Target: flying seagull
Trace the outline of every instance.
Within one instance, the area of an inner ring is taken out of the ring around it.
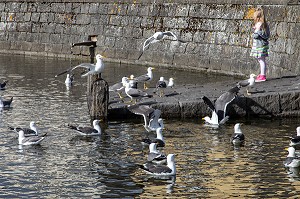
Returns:
[[[255,82],[255,79],[256,75],[254,74],[250,74],[250,78],[249,79],[243,80],[237,83],[237,85],[239,88],[244,87],[248,87],[246,88],[247,94],[247,95],[251,95],[251,93],[249,93],[248,88],[249,87],[250,87],[254,86]]]
[[[146,163],[142,165],[140,165],[140,168],[144,170],[146,173],[157,176],[167,176],[176,175],[175,154],[169,154],[167,157],[167,165],[159,165],[152,163]]]
[[[137,115],[142,115],[144,120],[144,126],[147,131],[156,131],[156,128],[161,127],[163,128],[163,120],[160,118],[161,112],[159,109],[155,109],[147,105],[140,105],[134,104],[136,105],[128,105],[127,108],[129,111]]]
[[[103,60],[105,57],[99,54],[97,54],[96,57],[96,64],[87,63],[83,63],[67,70],[55,76],[56,77],[69,72],[74,70],[78,68],[85,68],[89,71],[84,74],[80,76],[84,77],[89,75],[98,74],[102,73],[105,67]]]
[[[99,125],[100,120],[93,120],[93,127],[86,127],[78,126],[68,125],[68,128],[75,130],[81,135],[88,136],[101,135],[101,127]]]
[[[231,139],[231,143],[236,146],[242,145],[244,143],[245,139],[245,137],[241,130],[240,126],[242,125],[240,123],[236,123],[238,124],[235,124],[234,129],[234,133],[232,135]]]
[[[205,104],[212,110],[212,114],[211,118],[207,116],[202,119],[204,120],[209,124],[219,126],[217,125],[224,124],[229,118],[229,116],[226,116],[226,112],[228,104],[230,104],[236,97],[239,90],[239,87],[236,86],[227,91],[220,96],[219,97],[216,101],[215,103],[211,102],[206,96],[203,96],[202,98]]]
[[[142,53],[141,54],[138,58],[139,60],[140,58],[143,54],[143,53],[149,45],[155,43],[164,39],[169,36],[169,37],[173,37],[175,39],[172,41],[178,41],[184,43],[186,42],[179,39],[178,38],[173,32],[169,31],[164,31],[166,32],[157,32],[152,35],[152,36],[145,40],[145,41],[143,45]]]

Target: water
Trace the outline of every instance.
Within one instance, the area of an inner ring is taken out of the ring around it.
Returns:
[[[284,150],[288,145],[290,136],[295,135],[295,129],[299,123],[299,119],[270,120],[264,119],[251,119],[236,121],[231,121],[220,129],[212,129],[203,125],[200,118],[182,121],[176,120],[165,120],[165,127],[164,134],[167,144],[163,151],[167,154],[172,153],[176,154],[177,174],[175,178],[158,179],[147,175],[138,168],[138,164],[144,163],[148,149],[142,147],[139,140],[147,136],[142,126],[143,120],[111,121],[107,125],[102,125],[104,133],[99,137],[88,138],[82,137],[66,127],[68,123],[75,124],[90,125],[87,109],[85,92],[86,80],[77,76],[75,85],[68,91],[64,84],[64,77],[54,78],[54,75],[69,67],[69,60],[48,59],[31,57],[0,55],[0,80],[9,79],[8,89],[0,93],[4,97],[14,96],[13,108],[2,110],[0,114],[0,172],[0,198],[7,198],[160,198],[244,198],[296,198],[299,193],[300,185],[299,170],[291,170],[284,168],[283,162],[288,152]],[[16,126],[28,126],[30,121],[38,121],[39,130],[43,133],[48,132],[47,138],[40,146],[32,147],[18,147],[17,135],[7,129],[7,125]],[[216,76],[163,69],[158,69],[159,73],[167,77],[174,76],[179,84],[194,84],[215,81]],[[115,82],[124,75],[145,73],[146,68],[141,66],[133,66],[109,64],[103,76],[110,83]],[[246,137],[245,147],[235,149],[230,145],[229,141],[235,122],[243,122],[242,129]],[[229,79],[219,75],[217,79]],[[187,80],[186,75],[192,75]]]

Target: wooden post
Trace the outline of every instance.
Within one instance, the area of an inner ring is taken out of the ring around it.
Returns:
[[[108,107],[109,97],[109,88],[108,84],[105,80],[101,78],[101,74],[96,74],[98,75],[89,75],[87,79],[87,103],[91,120],[98,119],[106,120],[107,118]],[[91,59],[91,63],[94,63],[95,52],[94,47],[89,47]]]

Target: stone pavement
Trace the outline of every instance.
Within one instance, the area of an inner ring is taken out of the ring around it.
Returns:
[[[272,117],[289,117],[300,116],[300,76],[290,76],[273,79],[269,79],[265,82],[260,82],[255,84],[254,87],[249,90],[252,94],[248,96],[245,88],[241,88],[239,95],[231,104],[228,108],[227,114],[231,117],[257,116]],[[237,82],[224,81],[222,82],[210,83],[202,85],[192,84],[194,85],[177,85],[173,88],[169,88],[165,90],[166,97],[159,97],[154,93],[153,98],[145,98],[137,103],[148,104],[161,110],[163,118],[200,118],[207,115],[211,116],[211,111],[203,101],[201,97],[206,96],[212,100],[216,99],[224,92],[235,86]],[[126,104],[120,102],[116,94],[110,92],[110,102],[108,114],[108,119],[122,119],[136,117],[126,109]],[[156,89],[150,88],[147,92],[151,93]],[[126,97],[125,102],[130,100]]]

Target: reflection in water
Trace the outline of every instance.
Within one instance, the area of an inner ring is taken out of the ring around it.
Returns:
[[[204,126],[200,118],[189,121],[164,120],[166,128],[163,133],[166,141],[166,146],[162,152],[176,154],[176,162],[177,174],[176,178],[159,179],[147,175],[139,169],[139,165],[145,163],[148,148],[143,148],[140,142],[141,138],[146,137],[142,119],[135,121],[110,121],[107,125],[103,125],[103,135],[94,137],[82,137],[65,126],[70,123],[90,126],[86,103],[86,79],[76,75],[74,85],[68,90],[64,83],[64,78],[53,78],[56,73],[70,66],[67,60],[31,58],[25,58],[21,56],[0,56],[0,79],[10,79],[6,90],[0,92],[1,96],[14,96],[13,108],[3,109],[0,113],[0,130],[1,134],[0,151],[1,188],[0,197],[20,198],[20,196],[28,198],[126,198],[230,198],[234,197],[265,198],[288,198],[296,195],[300,185],[298,169],[288,169],[283,166],[283,161],[287,155],[285,149],[288,145],[290,136],[295,134],[295,127],[299,125],[298,119],[272,121],[266,120],[229,121],[229,123],[217,129]],[[18,145],[17,134],[8,130],[6,126],[27,126],[30,121],[39,121],[39,127],[42,133],[48,133],[46,138],[40,146],[29,147]],[[107,71],[103,74],[109,83],[115,83],[124,75],[137,74],[144,74],[147,67],[107,64]],[[243,132],[246,138],[244,146],[236,149],[229,143],[235,122],[243,122]],[[186,81],[186,72],[163,69],[157,70],[166,77],[175,76],[178,84],[182,84]],[[191,84],[215,81],[214,76],[204,76],[199,79],[199,74],[193,73],[186,83]]]

